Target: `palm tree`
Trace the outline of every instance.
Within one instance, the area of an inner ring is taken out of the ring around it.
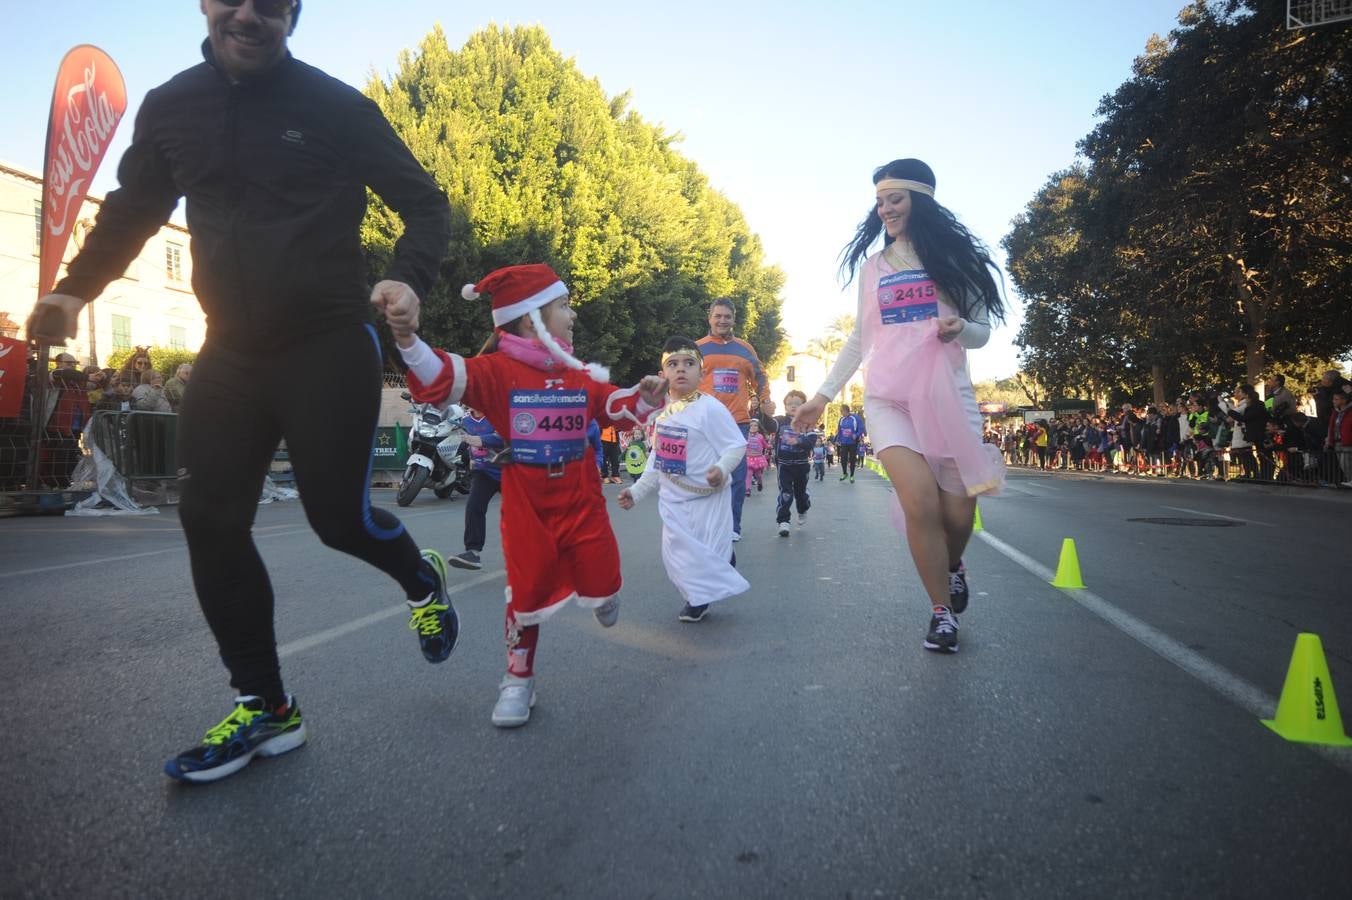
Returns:
[[[834,320],[823,335],[809,341],[807,353],[824,361],[828,372],[834,365],[835,361],[855,327],[855,317],[851,315],[841,315]],[[842,386],[840,400],[844,402],[846,386]]]

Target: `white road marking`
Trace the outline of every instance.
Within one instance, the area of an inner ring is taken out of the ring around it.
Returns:
[[[1278,527],[1273,524],[1259,521],[1234,517],[1202,511],[1165,505],[1161,508],[1208,517],[1257,525],[1268,527]]]
[[[1085,589],[1059,589],[1063,594],[1155,653],[1204,683],[1242,709],[1260,719],[1271,718],[1275,713],[1277,704],[1275,699],[1237,675],[1200,655],[1183,644]],[[1015,548],[984,531],[973,535],[1044,582],[1049,582],[1055,577],[1053,571]],[[1346,771],[1352,772],[1352,749],[1314,745],[1304,745]],[[1255,733],[1262,735],[1265,730],[1255,722]]]
[[[360,618],[278,646],[278,658],[284,658],[346,635],[390,618],[410,612],[407,603],[401,603]],[[505,573],[504,569],[490,572],[486,572],[468,581],[459,583],[448,589],[447,593],[454,596],[480,584],[503,577]]]
[[[9,571],[0,571],[0,578],[37,574],[118,562],[186,551],[186,544],[177,544],[173,546],[145,552],[108,557],[87,559],[49,566]],[[253,536],[255,540],[266,538],[313,533],[309,525],[286,531],[271,531],[259,534],[257,529]],[[406,514],[399,517],[401,521],[433,515],[445,514],[440,510]],[[278,526],[265,526],[271,529]]]

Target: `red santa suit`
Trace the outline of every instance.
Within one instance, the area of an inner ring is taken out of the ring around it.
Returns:
[[[601,486],[599,471],[588,448],[586,434],[590,421],[625,429],[644,423],[655,409],[640,399],[637,388],[619,389],[564,365],[538,342],[503,333],[498,352],[466,359],[440,350],[433,351],[443,364],[438,376],[427,383],[411,367],[408,382],[415,401],[439,404],[464,403],[480,411],[511,448],[511,461],[502,467],[502,507],[500,527],[506,565],[509,612],[522,627],[541,623],[572,599],[585,607],[598,607],[621,588],[620,561]]]

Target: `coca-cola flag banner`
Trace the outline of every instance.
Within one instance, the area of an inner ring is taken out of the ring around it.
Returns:
[[[24,343],[10,338],[0,337],[0,418],[16,418],[20,415],[25,385],[27,353]]]
[[[51,290],[73,228],[92,182],[126,107],[126,91],[121,72],[104,51],[91,45],[79,45],[68,52],[60,64],[52,99],[44,164],[43,205],[38,292],[39,298]]]

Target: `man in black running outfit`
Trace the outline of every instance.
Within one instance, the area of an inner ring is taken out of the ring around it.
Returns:
[[[381,391],[381,352],[368,307],[408,307],[430,291],[450,240],[448,201],[368,97],[291,56],[286,44],[300,14],[301,0],[199,0],[209,31],[201,50],[206,60],[147,93],[118,171],[120,187],[108,195],[82,249],[53,293],[40,299],[29,322],[29,337],[58,342],[76,334],[78,311],[119,277],[184,196],[192,242],[194,290],[207,316],[207,334],[180,414],[177,453],[181,491],[180,511],[199,600],[238,695],[233,711],[203,741],[166,763],[166,774],[184,781],[213,781],[239,771],[254,755],[273,756],[304,744],[306,730],[294,697],[283,690],[273,626],[273,591],[250,534],[261,487],[279,440],[285,439],[308,520],[325,544],[369,562],[395,578],[405,590],[424,657],[443,662],[454,647],[459,624],[445,588],[444,563],[436,553],[420,550],[396,517],[369,504],[369,469]],[[369,289],[359,233],[369,185],[406,224],[385,279]]]

